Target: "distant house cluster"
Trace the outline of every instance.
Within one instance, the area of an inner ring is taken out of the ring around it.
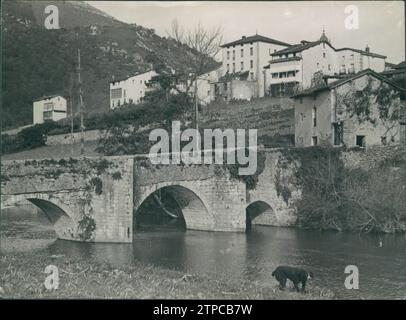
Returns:
[[[353,119],[353,114],[342,110],[344,93],[353,92],[355,97],[365,90],[368,86],[385,87],[388,95],[392,92],[396,92],[392,97],[391,103],[400,103],[400,98],[404,100],[405,92],[401,83],[405,80],[406,66],[404,62],[397,65],[386,62],[386,56],[372,52],[368,46],[363,50],[345,47],[341,48],[334,47],[324,31],[317,41],[308,41],[304,40],[297,44],[291,44],[260,35],[246,37],[221,45],[222,63],[220,67],[201,75],[192,83],[187,79],[176,84],[176,92],[188,92],[192,95],[196,94],[199,104],[204,105],[218,99],[227,102],[235,100],[248,100],[265,97],[289,97],[293,99],[295,110],[295,145],[301,147],[320,145],[340,145],[365,147],[367,145],[398,143],[406,138],[405,121],[397,121],[394,125],[383,121],[376,123],[372,121],[362,124]],[[128,104],[137,104],[143,101],[147,93],[157,88],[156,78],[159,74],[153,69],[110,81],[110,109],[116,109]],[[66,100],[61,96],[50,96],[34,101],[34,124],[50,120],[58,120],[66,117]],[[369,111],[371,119],[382,112],[378,103],[372,102]],[[377,101],[376,90],[369,93],[371,101]],[[358,102],[351,101],[353,109]]]

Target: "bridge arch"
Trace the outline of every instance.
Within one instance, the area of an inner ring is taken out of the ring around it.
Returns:
[[[164,190],[170,194],[181,210],[186,225],[186,229],[203,230],[213,230],[215,223],[213,215],[209,211],[207,203],[203,196],[199,195],[192,187],[186,185],[176,184],[165,184],[158,184],[150,187],[142,193],[140,198],[135,201],[136,205],[134,209],[134,219],[137,220],[137,213],[146,199],[150,197],[155,193]]]
[[[75,223],[68,213],[69,212],[66,206],[56,198],[52,198],[51,200],[48,194],[18,194],[14,195],[2,195],[2,207],[9,207],[14,206],[25,201],[27,201],[42,210],[52,225],[57,235],[58,239],[72,240],[76,240],[77,236],[76,224]]]
[[[246,207],[246,226],[248,231],[251,227],[251,225],[277,225],[277,217],[273,209],[270,204],[262,200],[258,200],[251,203]]]

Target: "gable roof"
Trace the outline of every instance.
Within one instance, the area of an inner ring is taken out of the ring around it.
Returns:
[[[379,58],[386,59],[386,56],[362,50],[346,47],[337,49],[332,46],[329,41],[318,40],[313,42],[309,41],[303,41],[299,44],[297,44],[293,45],[288,48],[277,51],[271,54],[271,56],[276,56],[284,54],[294,53],[301,52],[305,50],[320,44],[325,43],[330,46],[333,50],[337,52],[337,51],[350,50],[365,55]]]
[[[364,55],[369,56],[385,59],[387,58],[386,56],[370,52],[365,51],[363,50],[357,49],[346,47],[343,48],[335,49],[335,51],[351,50],[352,51],[357,52]]]
[[[347,77],[340,79],[329,84],[324,84],[309,88],[301,91],[291,96],[291,98],[297,98],[314,94],[321,91],[333,89],[342,85],[345,83],[361,77],[366,75],[370,75],[384,82],[385,82],[394,87],[398,90],[404,92],[405,90],[392,81],[370,69],[366,69]]]
[[[155,70],[151,69],[148,69],[148,70],[141,72],[136,72],[135,74],[114,78],[114,80],[110,80],[109,83],[114,83],[124,81],[136,76],[138,76]]]
[[[47,95],[34,99],[33,102],[45,100],[57,97],[60,97],[65,99],[63,95],[61,94],[50,94],[52,95]]]
[[[254,36],[250,36],[246,37],[244,35],[241,39],[231,42],[222,45],[219,47],[225,47],[254,42],[262,42],[285,46],[290,46],[290,44],[277,40],[267,37],[260,35],[252,35]]]
[[[323,42],[321,41],[312,41],[314,42],[306,41],[302,41],[302,43],[293,45],[288,48],[277,51],[271,54],[271,56],[277,56],[283,54],[295,53],[300,52],[317,45]],[[334,49],[328,42],[324,42],[328,44]]]

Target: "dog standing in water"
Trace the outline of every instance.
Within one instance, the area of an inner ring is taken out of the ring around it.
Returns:
[[[279,266],[272,272],[272,276],[274,276],[279,283],[279,287],[282,291],[285,288],[287,279],[291,280],[293,282],[295,289],[299,292],[300,290],[298,286],[300,282],[302,286],[300,291],[305,292],[305,288],[307,280],[314,278],[312,271],[309,272],[303,269],[287,266]]]

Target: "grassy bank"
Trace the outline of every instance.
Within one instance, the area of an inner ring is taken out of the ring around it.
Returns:
[[[330,291],[309,284],[305,294],[295,292],[291,290],[279,291],[276,281],[269,280],[272,285],[254,281],[232,279],[220,274],[186,274],[180,271],[176,271],[138,263],[114,267],[106,263],[62,256],[54,257],[40,253],[26,253],[8,253],[0,256],[0,287],[0,297],[5,298],[117,298],[142,299],[152,299],[157,298],[170,299],[329,299],[334,298],[334,294]],[[53,264],[59,268],[59,290],[49,291],[45,289],[44,282],[47,275],[44,271],[46,266]]]

